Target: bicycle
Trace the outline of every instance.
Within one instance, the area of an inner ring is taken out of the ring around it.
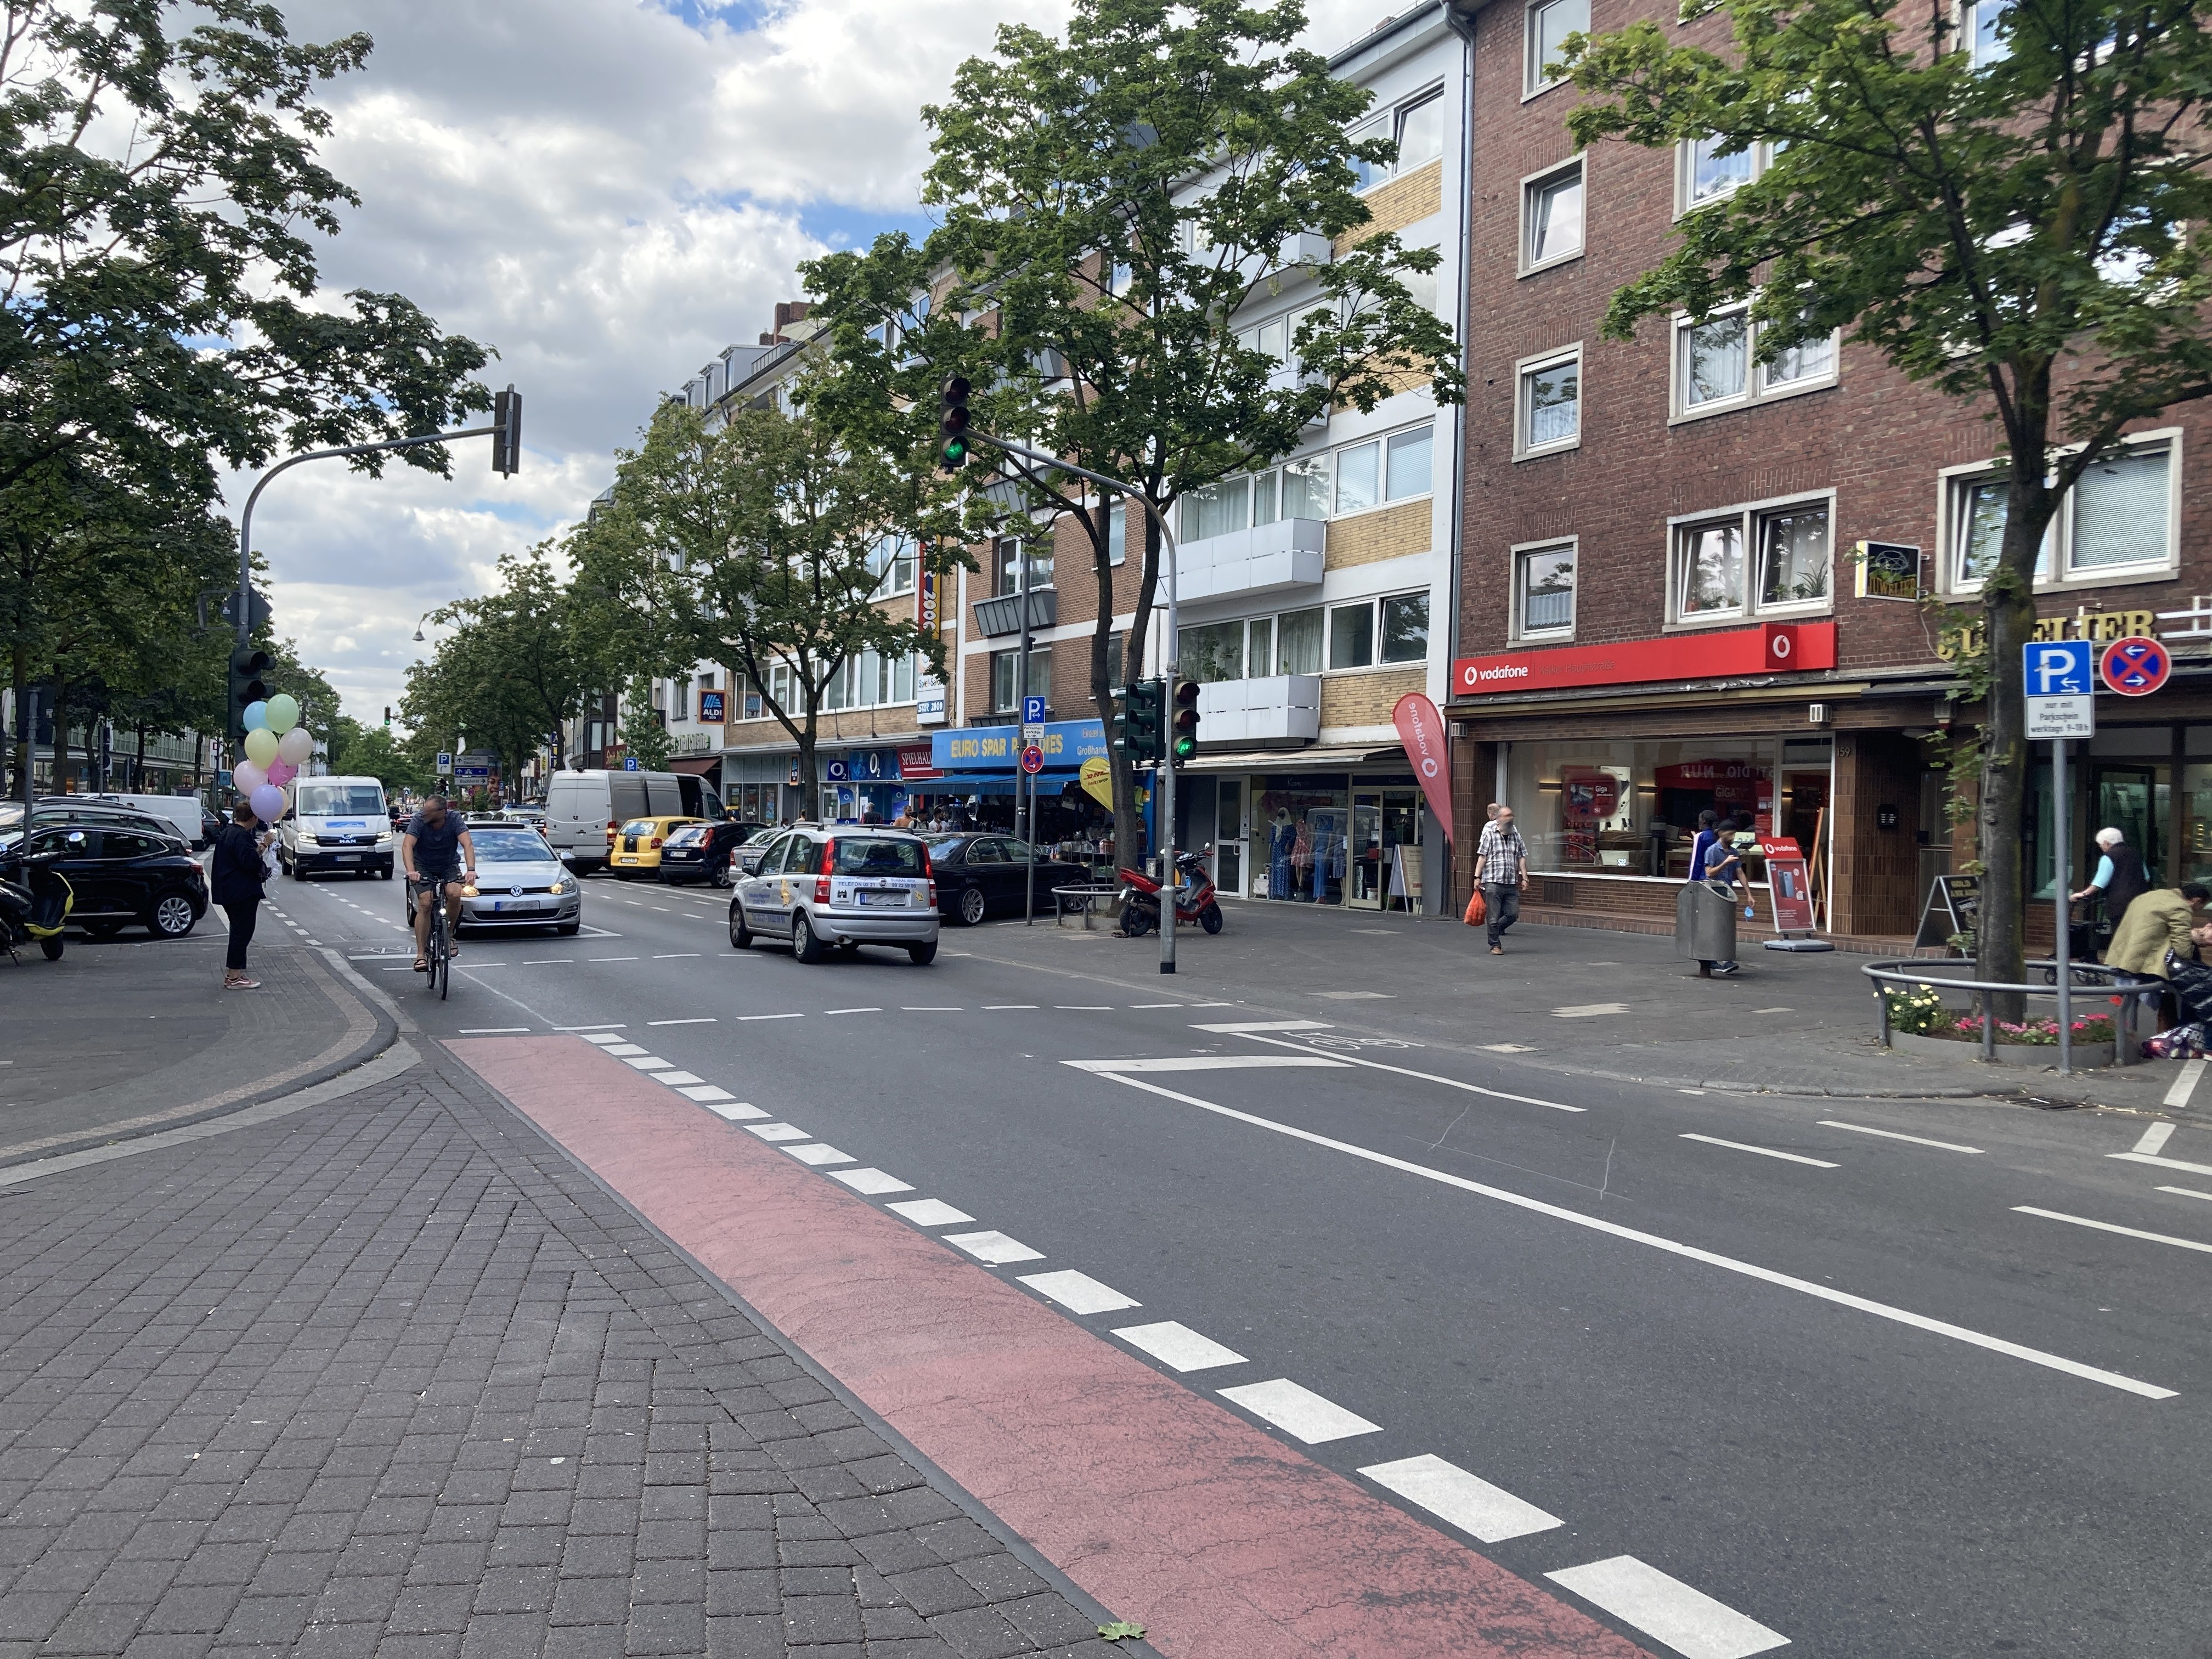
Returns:
[[[445,877],[417,878],[413,883],[419,903],[426,895],[429,902],[427,952],[426,994],[435,994],[441,1000],[447,1000],[449,978],[448,921],[445,891]]]

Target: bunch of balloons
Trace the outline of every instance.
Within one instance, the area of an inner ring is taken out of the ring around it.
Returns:
[[[299,723],[300,709],[296,699],[281,692],[265,701],[250,704],[244,712],[246,758],[233,769],[234,783],[248,799],[255,815],[265,823],[274,823],[286,810],[283,790],[312,755],[314,739]]]

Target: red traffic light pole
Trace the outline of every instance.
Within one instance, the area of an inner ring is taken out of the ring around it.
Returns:
[[[1158,529],[1166,556],[1164,569],[1167,643],[1166,683],[1171,686],[1179,680],[1179,641],[1176,587],[1177,549],[1164,516],[1139,490],[1124,482],[966,425],[963,421],[958,435],[1115,490],[1142,506]],[[1164,975],[1175,974],[1176,921],[1175,846],[1175,769],[1171,754],[1163,754],[1158,773],[1158,818],[1162,860],[1161,918],[1162,956],[1159,971]],[[945,395],[948,409],[955,404],[950,380]],[[965,381],[958,382],[960,400],[963,404],[967,388]]]
[[[484,435],[495,438],[495,467],[507,477],[519,468],[521,400],[512,385],[495,397],[494,422],[483,427],[304,453],[289,458],[267,470],[255,483],[241,512],[236,638],[240,646],[249,643],[251,630],[251,522],[253,508],[263,489],[279,474],[300,464],[314,459],[348,457]]]

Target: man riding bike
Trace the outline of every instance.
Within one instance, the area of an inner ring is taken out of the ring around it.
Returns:
[[[431,795],[408,824],[401,842],[400,860],[410,894],[416,898],[414,924],[417,952],[413,969],[419,973],[428,970],[430,903],[422,902],[434,886],[442,886],[447,914],[447,957],[458,958],[457,927],[460,916],[464,878],[472,883],[476,875],[472,841],[464,820],[450,811],[443,795]]]

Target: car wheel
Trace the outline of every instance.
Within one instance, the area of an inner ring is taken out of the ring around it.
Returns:
[[[732,861],[726,860],[715,866],[708,878],[710,885],[718,890],[729,888],[732,882]]]
[[[394,871],[392,866],[387,864],[380,868],[378,873],[380,879],[388,881],[393,878]]]
[[[825,949],[814,933],[803,911],[794,913],[792,927],[792,936],[794,956],[800,963],[810,964],[818,963],[824,959]]]
[[[293,880],[302,883],[307,879],[307,872],[299,860],[295,857],[289,862],[288,872]]]
[[[158,901],[147,924],[150,932],[158,937],[165,939],[182,939],[191,932],[197,920],[190,900],[180,893],[170,893]]]
[[[741,903],[733,900],[729,911],[728,930],[731,945],[735,950],[748,950],[752,945],[755,937],[745,922]]]
[[[961,921],[965,925],[973,926],[981,923],[985,918],[988,907],[985,895],[980,888],[969,887],[962,892],[958,900],[958,912]]]
[[[938,944],[935,940],[926,943],[913,945],[907,947],[910,959],[915,966],[927,966],[934,961],[938,949]]]

